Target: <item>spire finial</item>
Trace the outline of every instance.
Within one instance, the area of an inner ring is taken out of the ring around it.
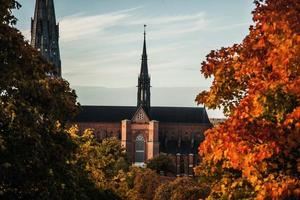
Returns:
[[[147,58],[146,47],[146,26],[148,25],[144,24],[144,40],[143,49],[143,53],[142,57],[143,59],[147,59],[146,56]]]

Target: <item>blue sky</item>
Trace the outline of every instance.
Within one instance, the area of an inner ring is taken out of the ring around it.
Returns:
[[[251,17],[251,11],[254,6],[251,0],[147,0],[55,0],[57,21],[60,25],[60,42],[63,77],[69,81],[74,88],[83,86],[90,87],[125,88],[137,86],[137,77],[139,72],[142,49],[143,31],[143,24],[147,24],[147,42],[149,62],[149,71],[151,75],[151,82],[153,87],[191,87],[208,88],[212,81],[205,79],[200,73],[200,64],[211,50],[238,43],[247,35],[249,26],[252,22]],[[15,13],[19,19],[17,26],[29,40],[30,19],[33,15],[35,0],[19,0],[23,7]]]

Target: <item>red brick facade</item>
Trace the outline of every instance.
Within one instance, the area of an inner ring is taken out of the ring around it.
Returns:
[[[96,137],[100,140],[110,137],[115,137],[121,140],[121,144],[126,150],[132,163],[135,163],[136,159],[136,140],[138,136],[142,136],[144,140],[144,153],[143,157],[145,162],[146,161],[156,156],[161,152],[170,155],[173,159],[176,166],[176,171],[177,175],[193,175],[193,167],[198,164],[198,156],[197,151],[190,151],[189,148],[197,150],[199,143],[204,139],[203,132],[211,127],[209,124],[183,123],[161,123],[155,120],[149,121],[140,121],[134,120],[124,120],[116,123],[100,122],[86,123],[88,122],[80,122],[76,123],[81,131],[91,127],[94,131]]]

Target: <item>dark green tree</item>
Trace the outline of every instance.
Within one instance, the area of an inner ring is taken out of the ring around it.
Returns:
[[[69,86],[68,82],[60,78],[49,76],[54,68],[42,58],[39,53],[29,45],[19,31],[12,26],[16,24],[16,19],[12,14],[12,9],[21,7],[15,0],[1,0],[0,3],[0,199],[93,199],[97,198],[108,199],[112,199],[113,194],[96,189],[93,183],[89,181],[84,172],[70,161],[74,159],[74,151],[78,148],[76,144],[72,142],[71,138],[65,130],[65,125],[76,113],[78,106],[75,93]]]
[[[160,173],[161,172],[174,174],[176,168],[173,161],[169,156],[164,154],[161,154],[147,161],[147,168],[154,170],[158,173]]]

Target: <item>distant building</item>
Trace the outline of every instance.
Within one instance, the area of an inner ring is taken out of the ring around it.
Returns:
[[[148,69],[146,43],[146,33],[144,33],[144,40],[140,74],[138,78],[137,106],[82,106],[82,110],[74,122],[83,130],[87,128],[93,128],[96,136],[101,140],[105,138],[114,136],[120,139],[122,144],[126,149],[132,162],[141,166],[148,160],[156,156],[161,152],[168,154],[172,157],[176,165],[177,170],[177,174],[193,175],[193,168],[198,162],[198,146],[204,139],[203,132],[212,126],[209,120],[205,108],[193,107],[155,107],[151,106],[150,77],[148,73]]]
[[[140,74],[138,78],[137,106],[82,106],[82,110],[77,117],[72,123],[77,124],[81,131],[88,128],[94,129],[95,136],[100,140],[110,137],[116,137],[120,139],[128,154],[131,162],[140,166],[144,165],[146,161],[156,156],[161,152],[165,153],[172,157],[176,166],[177,175],[193,175],[193,167],[198,164],[199,160],[198,155],[198,146],[204,139],[204,131],[213,126],[210,122],[205,108],[193,107],[155,107],[151,106],[151,90],[150,77],[148,71],[147,53],[146,44],[146,33],[144,30],[144,40]],[[37,0],[35,19],[33,22],[41,25],[48,24],[46,33],[43,28],[37,32],[37,25],[34,25],[32,31],[38,33],[32,33],[33,37],[38,37],[47,43],[53,38],[58,37],[58,26],[54,26],[55,22],[53,4],[52,0]],[[36,48],[40,48],[42,53],[47,57],[52,56],[45,52],[45,47],[48,51],[51,45],[37,42]],[[58,40],[55,40],[55,55],[58,55]],[[60,63],[59,57],[54,57],[53,63]],[[39,22],[35,22],[38,16],[42,16]],[[36,38],[31,39],[34,43]],[[44,34],[47,34],[43,37],[40,37]]]
[[[38,50],[45,59],[51,63],[52,63],[55,68],[54,75],[61,76],[61,64],[59,46],[59,26],[56,22],[55,12],[53,0],[36,0],[35,10],[34,17],[31,21],[31,45]]]

